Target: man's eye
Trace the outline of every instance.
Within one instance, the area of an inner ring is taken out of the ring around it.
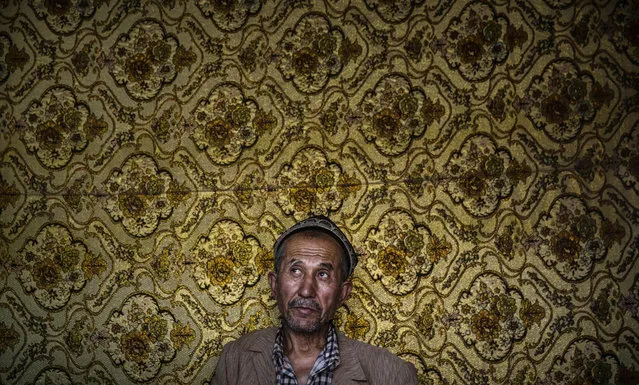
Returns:
[[[298,267],[293,267],[290,269],[291,273],[298,273],[302,270]]]
[[[329,273],[325,271],[320,271],[318,275],[322,278],[327,278],[329,277]]]

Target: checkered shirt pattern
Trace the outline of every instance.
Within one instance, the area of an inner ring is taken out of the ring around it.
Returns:
[[[306,385],[332,385],[332,380],[333,370],[339,363],[339,351],[337,339],[337,334],[332,323],[329,328],[326,344],[316,360],[308,378]],[[276,385],[299,385],[290,361],[284,354],[282,329],[281,326],[276,336],[272,358],[276,368]]]

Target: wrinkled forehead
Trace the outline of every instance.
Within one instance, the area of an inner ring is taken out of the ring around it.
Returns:
[[[326,250],[331,253],[328,259],[332,259],[333,268],[337,270],[341,269],[343,265],[349,263],[345,260],[346,254],[341,243],[337,240],[330,233],[317,229],[303,229],[289,235],[280,243],[277,254],[275,255],[276,263],[282,263],[296,257],[300,250],[306,245],[311,248],[318,245],[316,243],[324,243],[331,246]],[[295,250],[293,254],[288,249],[292,242],[295,246]],[[318,254],[317,259],[327,259],[322,257]]]
[[[343,245],[329,233],[318,229],[303,229],[288,236],[282,241],[279,247],[279,254],[285,258],[288,254],[288,247],[293,240],[296,245],[300,245],[307,242],[310,247],[315,242],[329,242],[337,253],[337,260],[341,262],[345,257],[345,251],[342,246]]]

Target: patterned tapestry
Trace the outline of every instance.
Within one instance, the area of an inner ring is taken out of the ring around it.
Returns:
[[[273,264],[272,244],[281,231],[311,214],[327,215],[342,227],[360,256],[352,296],[335,317],[337,327],[353,338],[384,347],[416,366],[420,384],[639,384],[639,7],[631,0],[362,0],[0,0],[0,384],[205,384],[211,379],[223,345],[253,330],[278,324],[278,314],[265,277]]]

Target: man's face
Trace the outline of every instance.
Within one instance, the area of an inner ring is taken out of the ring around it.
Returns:
[[[351,281],[341,283],[341,248],[337,242],[328,235],[311,237],[303,233],[291,235],[285,246],[284,254],[278,274],[269,273],[269,281],[273,297],[277,300],[278,307],[286,325],[294,332],[311,333],[318,331],[332,320],[335,312],[348,296],[352,287]]]

